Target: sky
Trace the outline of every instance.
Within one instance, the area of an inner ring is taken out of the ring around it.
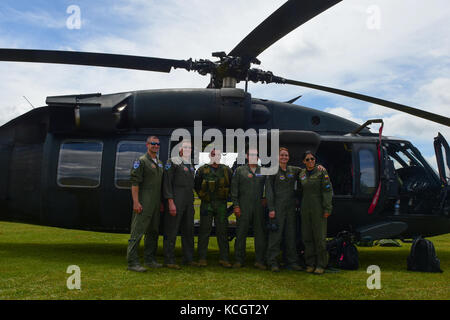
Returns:
[[[257,57],[262,63],[258,68],[269,70],[282,77],[343,89],[381,98],[450,117],[450,2],[446,0],[344,0],[287,35]],[[282,0],[230,0],[226,2],[214,0],[148,0],[46,1],[2,0],[0,4],[0,48],[15,48],[83,51],[138,55],[176,59],[212,59],[211,53],[217,51],[230,51],[255,27],[286,1]],[[46,96],[100,92],[104,94],[117,92],[164,88],[205,88],[210,78],[182,70],[173,70],[170,74],[109,68],[5,62],[0,62],[1,83],[0,125],[32,109],[30,103],[35,107],[45,105]],[[433,139],[439,131],[450,141],[450,128],[376,105],[310,89],[285,85],[249,83],[249,90],[253,97],[282,101],[303,95],[296,103],[342,116],[361,124],[369,119],[384,118],[384,135],[403,138],[412,142],[435,167]],[[372,131],[377,132],[378,126],[373,126]]]

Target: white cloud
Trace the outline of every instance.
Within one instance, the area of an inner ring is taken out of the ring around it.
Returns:
[[[349,110],[345,108],[339,107],[335,108],[327,108],[323,111],[330,113],[347,119],[351,121],[355,122],[359,124],[363,124],[365,121],[359,118],[355,118],[352,112]]]

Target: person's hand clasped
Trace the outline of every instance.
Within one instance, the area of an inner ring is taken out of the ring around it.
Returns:
[[[137,214],[139,214],[143,211],[143,207],[142,206],[139,202],[135,202],[134,204],[133,202],[133,212]]]
[[[176,217],[176,207],[173,201],[174,200],[170,201],[169,202],[169,214],[174,217],[175,215]]]

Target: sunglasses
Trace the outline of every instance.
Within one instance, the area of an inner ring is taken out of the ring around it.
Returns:
[[[160,145],[160,143],[158,142],[148,142],[148,144],[155,145],[161,146]]]
[[[305,161],[308,161],[306,162],[311,161],[315,161],[315,158],[305,158]]]

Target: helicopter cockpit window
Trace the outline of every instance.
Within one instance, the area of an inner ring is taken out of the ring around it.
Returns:
[[[66,142],[61,145],[59,159],[57,174],[57,182],[58,186],[67,187],[97,188],[100,184],[103,144],[99,142],[88,142],[74,141],[72,142]]]
[[[376,174],[375,170],[376,166],[374,154],[370,150],[364,149],[359,150],[360,174],[360,190],[361,194],[371,195],[374,193],[377,186],[376,178]]]
[[[147,152],[145,141],[123,141],[118,144],[116,156],[115,175],[115,186],[118,188],[131,188],[130,175],[130,171],[135,160]]]
[[[416,152],[408,143],[391,142],[386,145],[388,153],[389,159],[393,160],[394,164],[401,188],[400,191],[401,194],[412,193],[419,193],[426,189],[433,181],[425,168],[432,168],[426,162],[420,154],[416,154]]]

